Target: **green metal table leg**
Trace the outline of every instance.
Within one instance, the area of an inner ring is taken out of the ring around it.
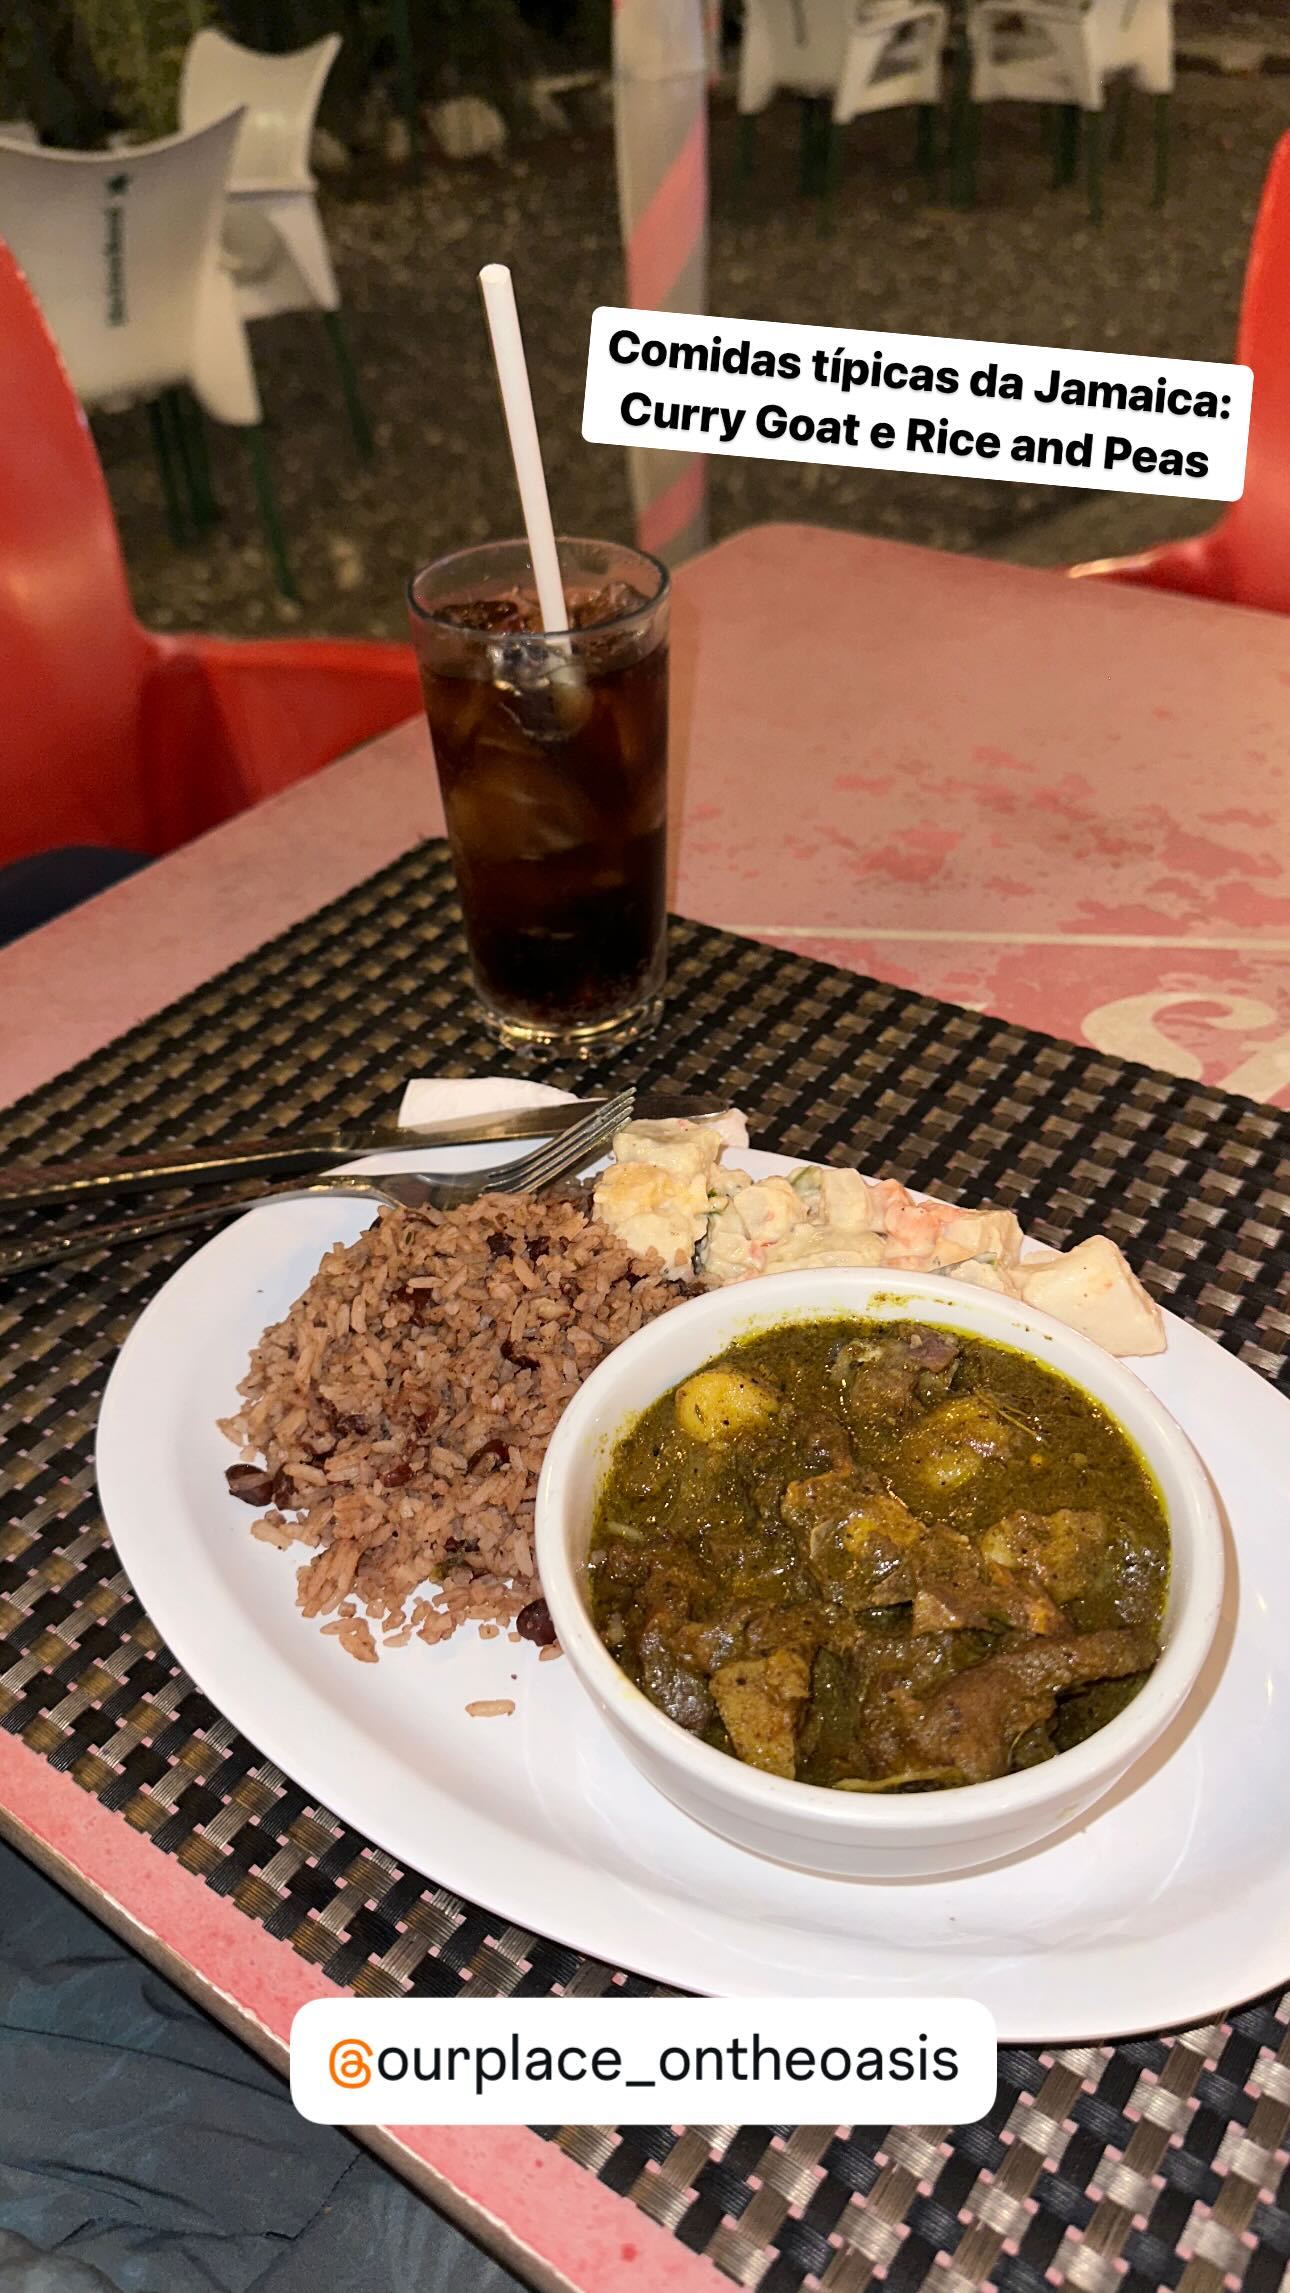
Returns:
[[[181,548],[189,538],[161,403],[157,398],[148,402],[147,411],[153,446],[161,480],[167,527],[173,544]]]
[[[247,432],[258,502],[278,586],[283,595],[294,602],[299,602],[299,595],[290,565],[266,448],[263,425],[250,426]]]
[[[1163,206],[1167,198],[1169,170],[1171,126],[1171,100],[1169,94],[1158,94],[1154,100],[1155,125],[1154,142],[1154,172],[1153,201],[1156,206]]]
[[[322,313],[337,363],[351,428],[360,454],[369,460],[375,452],[375,441],[367,411],[363,401],[346,329],[339,309]]]
[[[1105,115],[1103,111],[1091,111],[1085,114],[1086,158],[1086,171],[1090,219],[1096,226],[1102,223],[1104,211],[1104,179]]]

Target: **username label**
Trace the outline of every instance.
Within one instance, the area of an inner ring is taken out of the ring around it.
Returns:
[[[754,2112],[772,2121],[967,2124],[982,2119],[995,2099],[997,2058],[994,2020],[979,2002],[957,1999],[623,1997],[613,1992],[595,1999],[316,2000],[297,2011],[291,2034],[291,2092],[297,2110],[314,2122],[353,2124],[661,2123],[719,2121]]]

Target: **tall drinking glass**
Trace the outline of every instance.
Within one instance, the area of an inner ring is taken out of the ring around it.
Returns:
[[[542,631],[526,541],[507,541],[461,550],[426,567],[408,585],[411,624],[456,872],[474,983],[489,1026],[508,1045],[584,1055],[633,1039],[654,1024],[660,1010],[666,958],[665,894],[669,576],[657,559],[615,544],[561,538],[558,552],[571,627],[565,633]]]

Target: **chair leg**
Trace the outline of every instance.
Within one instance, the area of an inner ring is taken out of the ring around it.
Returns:
[[[1086,172],[1090,221],[1096,225],[1101,225],[1104,211],[1103,190],[1105,138],[1105,111],[1090,111],[1085,116],[1086,152]]]
[[[1078,105],[1065,105],[1061,108],[1055,153],[1054,188],[1061,188],[1073,183],[1077,175],[1081,116]]]
[[[299,603],[299,595],[290,566],[266,449],[263,424],[250,426],[247,433],[260,512],[280,592],[291,601]]]
[[[417,100],[417,79],[411,20],[410,0],[388,0],[389,16],[398,63],[398,78],[401,107],[408,131],[412,157],[416,159],[420,146],[420,121]]]
[[[962,37],[956,57],[951,92],[949,148],[951,199],[956,208],[969,209],[975,207],[977,196],[977,149],[979,129],[979,107],[971,102],[970,85],[971,63],[966,37]]]
[[[1164,205],[1168,192],[1171,122],[1171,102],[1168,94],[1157,94],[1154,100],[1154,170],[1153,203],[1158,207]]]
[[[213,488],[204,413],[196,397],[190,391],[176,392],[175,408],[178,425],[187,443],[193,486],[195,511],[200,526],[209,526],[217,522],[221,513]]]
[[[180,388],[173,387],[162,393],[160,404],[162,422],[167,432],[175,466],[182,482],[188,512],[194,531],[198,536],[213,522],[214,506],[208,487],[204,490],[197,456],[185,416]]]
[[[740,182],[746,184],[753,175],[755,163],[757,127],[757,115],[753,113],[740,114],[738,125],[737,148],[737,174]]]
[[[840,158],[839,138],[828,99],[803,98],[801,149],[801,190],[808,196],[827,200],[835,187]]]
[[[928,104],[918,106],[916,156],[916,163],[919,171],[929,183],[934,180],[938,160],[937,139],[938,114],[936,106]]]
[[[165,507],[166,521],[172,544],[183,547],[189,537],[160,399],[148,401],[147,412],[154,451],[159,471]]]
[[[1132,87],[1128,79],[1124,79],[1114,92],[1112,103],[1109,148],[1111,160],[1117,163],[1124,159],[1128,146],[1128,132],[1132,95]]]
[[[799,167],[800,189],[804,195],[812,195],[815,188],[816,111],[813,99],[804,96],[801,100],[800,121]]]
[[[818,132],[818,196],[823,204],[820,217],[820,229],[832,227],[832,205],[840,174],[841,154],[841,137],[829,111],[822,108]]]
[[[980,128],[979,106],[969,104],[952,120],[950,155],[951,194],[953,206],[961,210],[970,210],[976,208],[978,196],[978,151]]]
[[[346,330],[339,310],[326,310],[323,317],[336,360],[351,427],[358,450],[365,459],[370,459],[375,451],[375,442],[369,418],[361,394],[357,372],[353,359]]]

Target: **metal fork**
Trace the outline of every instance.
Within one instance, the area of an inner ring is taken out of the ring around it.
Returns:
[[[252,1194],[223,1195],[118,1223],[77,1225],[32,1244],[0,1245],[0,1277],[69,1262],[101,1250],[220,1222],[269,1201],[302,1200],[318,1196],[356,1195],[396,1208],[446,1210],[467,1205],[486,1193],[538,1191],[588,1164],[631,1117],[636,1091],[629,1087],[596,1107],[582,1120],[523,1158],[465,1173],[426,1175],[410,1173],[333,1173]]]

